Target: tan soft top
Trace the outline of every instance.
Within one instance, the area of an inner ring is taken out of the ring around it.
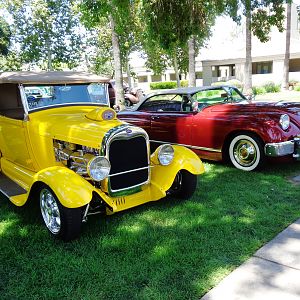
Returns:
[[[4,83],[37,84],[56,84],[85,83],[104,82],[108,82],[110,79],[87,72],[67,71],[42,71],[38,72],[26,71],[19,71],[17,72],[4,72],[0,74],[0,84]]]

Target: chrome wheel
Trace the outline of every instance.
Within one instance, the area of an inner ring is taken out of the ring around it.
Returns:
[[[40,206],[43,219],[47,227],[52,234],[56,235],[60,232],[61,226],[61,218],[59,209],[57,201],[55,197],[52,193],[51,191],[46,188],[42,188],[40,192]]]
[[[255,134],[244,134],[235,136],[231,141],[229,147],[229,157],[233,165],[237,168],[246,171],[251,171],[255,169],[259,166],[263,164],[264,158],[264,154],[263,145],[259,138],[254,135]]]
[[[257,152],[255,147],[253,143],[252,142],[248,140],[244,139],[240,140],[234,145],[233,150],[235,160],[242,166],[243,166],[247,167],[252,165],[256,160],[257,156]]]

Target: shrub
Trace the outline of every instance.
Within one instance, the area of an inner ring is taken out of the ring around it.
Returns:
[[[300,85],[296,85],[295,87],[294,85],[294,91],[300,91]]]
[[[159,89],[172,89],[177,87],[177,83],[174,81],[167,81],[163,82],[154,82],[150,83],[150,89],[154,90]]]
[[[214,82],[210,85],[214,86],[218,86],[227,85],[227,83],[223,81],[218,81],[220,82]]]
[[[292,87],[299,85],[299,81],[292,79],[290,80],[289,81],[289,86],[293,86]]]
[[[225,82],[226,81],[223,81],[215,82],[210,85],[214,86],[218,86],[227,85],[233,86],[239,89],[240,90],[244,89],[243,88],[243,86],[242,82],[236,79],[232,79]]]
[[[268,82],[263,85],[263,86],[265,89],[267,93],[273,93],[280,92],[280,85],[277,85],[273,82]]]
[[[244,89],[243,88],[243,86],[242,82],[236,79],[232,79],[228,81],[227,80],[226,84],[229,85],[233,86],[239,89],[240,90]]]
[[[181,80],[180,82],[180,86],[183,87],[188,87],[188,80]]]
[[[252,89],[254,95],[265,94],[266,92],[265,88],[261,86],[253,86]]]

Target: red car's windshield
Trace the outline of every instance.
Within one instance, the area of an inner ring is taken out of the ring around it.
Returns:
[[[246,100],[246,99],[237,89],[230,87],[221,87],[219,88],[207,90],[199,91],[192,96],[193,100],[196,101],[200,104],[212,105],[215,104],[220,103],[224,103],[228,101],[233,102],[238,102]]]

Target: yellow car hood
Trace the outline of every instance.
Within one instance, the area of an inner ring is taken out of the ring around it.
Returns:
[[[112,129],[123,124],[123,122],[115,118],[108,120],[101,120],[98,118],[92,119],[87,117],[86,115],[90,116],[93,108],[87,107],[83,108],[73,107],[67,107],[63,108],[57,108],[49,109],[32,113],[29,115],[30,125],[33,126],[33,131],[37,134],[41,136],[52,138],[73,143],[84,145],[90,147],[99,148],[104,137],[107,132]],[[106,107],[100,109],[104,111],[112,110]]]

